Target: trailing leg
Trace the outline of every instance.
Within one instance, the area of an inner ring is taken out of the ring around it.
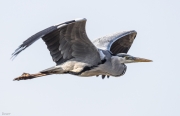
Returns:
[[[38,73],[34,74],[24,73],[22,75],[18,77],[13,80],[14,81],[24,80],[31,79],[43,76],[46,76],[51,74],[53,73]]]

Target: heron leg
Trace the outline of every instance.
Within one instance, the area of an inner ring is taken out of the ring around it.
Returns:
[[[104,79],[106,75],[102,75],[102,79]]]
[[[14,81],[24,80],[31,79],[43,76],[49,75],[50,74],[42,73],[31,74],[27,73],[23,73],[22,75],[14,79]]]

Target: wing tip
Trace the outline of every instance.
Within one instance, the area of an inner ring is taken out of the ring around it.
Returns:
[[[117,38],[121,38],[127,35],[134,35],[134,39],[137,34],[138,33],[134,30],[128,30],[130,31],[117,32],[116,32],[112,34],[106,36],[118,35],[117,36]]]
[[[137,34],[137,31],[133,30],[131,30],[127,32]]]
[[[118,33],[122,35],[137,34],[137,31],[133,30],[128,30],[126,31],[116,32],[113,34],[118,34]]]
[[[65,26],[68,24],[75,23],[76,22],[87,21],[87,19],[85,18],[76,18],[76,19],[64,22],[65,23],[60,23],[53,26],[56,26],[58,28]]]
[[[87,21],[87,19],[85,18],[76,18],[75,20],[76,22]]]
[[[21,45],[11,54],[11,58],[9,58],[13,60],[20,52],[22,52],[25,48],[26,50],[27,46],[23,46]]]

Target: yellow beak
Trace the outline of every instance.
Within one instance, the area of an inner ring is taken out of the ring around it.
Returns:
[[[151,62],[153,61],[148,59],[135,57],[135,60],[133,61],[138,62]]]

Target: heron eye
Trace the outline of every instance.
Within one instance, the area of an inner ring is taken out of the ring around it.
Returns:
[[[128,60],[130,58],[127,56],[125,56],[125,59]]]

